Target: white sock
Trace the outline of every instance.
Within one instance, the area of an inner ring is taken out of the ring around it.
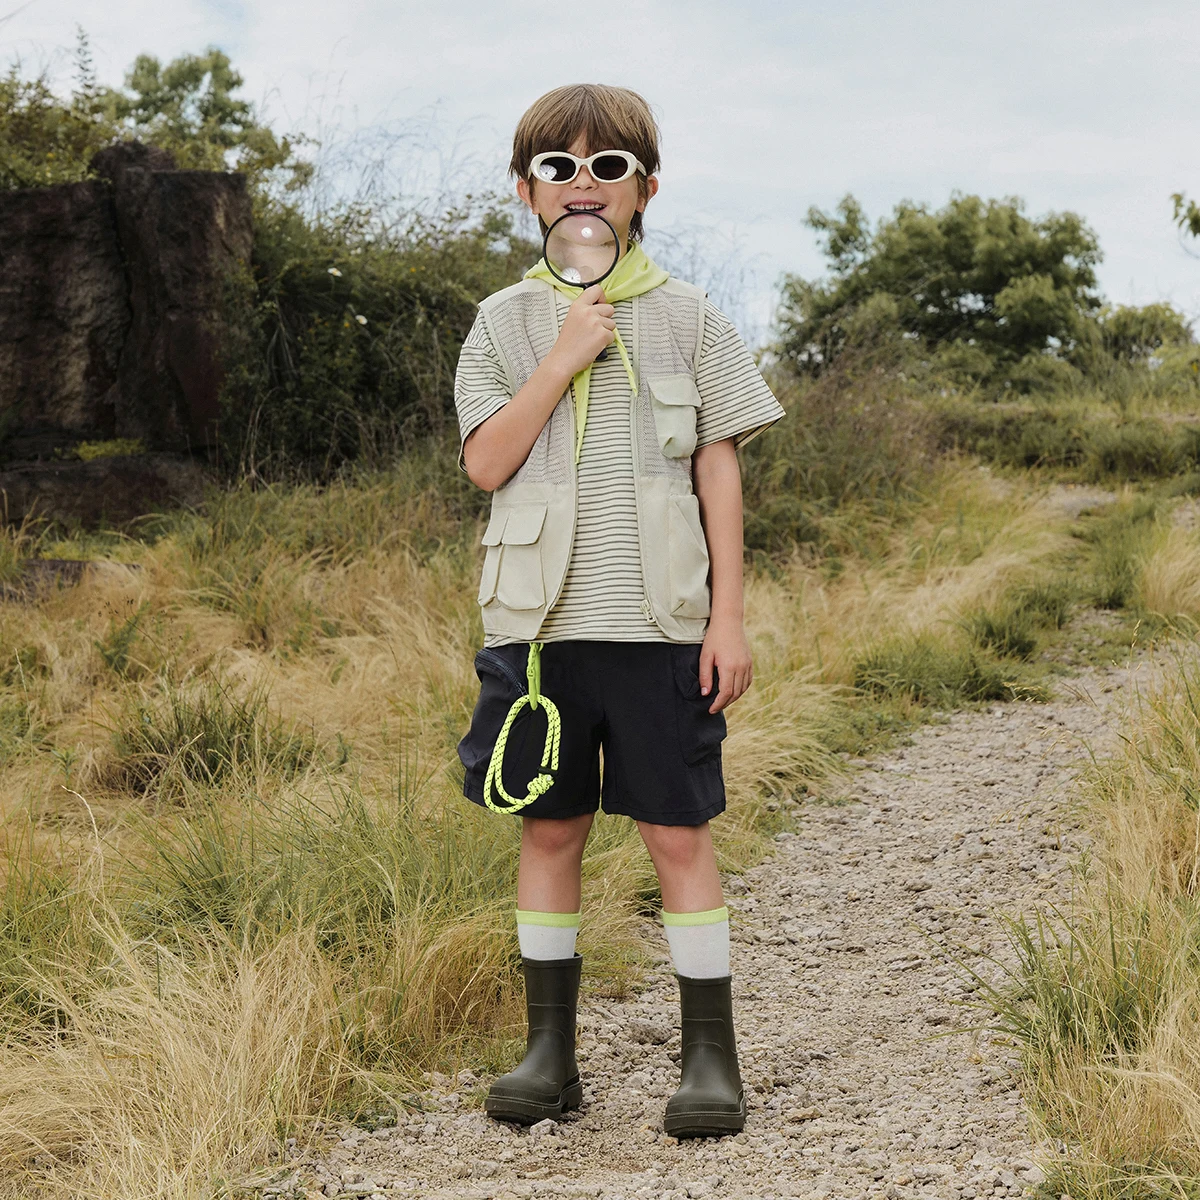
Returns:
[[[524,958],[543,961],[568,959],[574,957],[576,938],[580,922],[580,913],[557,913],[517,910],[516,915],[518,935],[521,953]]]
[[[718,909],[692,913],[662,913],[664,927],[675,969],[681,977],[698,979],[721,978],[730,975],[730,945],[728,911],[727,906]]]

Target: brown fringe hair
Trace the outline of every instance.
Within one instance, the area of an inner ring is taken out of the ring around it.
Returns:
[[[659,170],[659,129],[649,106],[642,96],[630,89],[594,84],[577,84],[557,88],[540,97],[522,116],[515,131],[509,172],[515,178],[528,178],[532,159],[538,153],[566,149],[581,136],[589,152],[616,149],[632,152],[646,168],[647,176]],[[640,240],[643,234],[642,213],[634,213],[629,232],[631,240]],[[642,200],[647,196],[646,177],[640,174],[635,175]],[[544,234],[546,225],[539,219]]]

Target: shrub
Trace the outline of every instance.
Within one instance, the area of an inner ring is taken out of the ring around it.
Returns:
[[[432,222],[411,215],[395,224],[384,215],[352,210],[307,216],[293,204],[261,199],[256,208],[254,260],[250,272],[228,284],[227,299],[226,381],[223,396],[223,452],[228,470],[276,477],[295,471],[325,479],[353,459],[369,467],[384,467],[428,433],[442,434],[453,425],[453,382],[459,350],[484,296],[516,281],[537,256],[537,249],[517,236],[507,203],[485,197]]]
[[[1113,424],[1097,423],[1089,429],[1086,474],[1092,480],[1114,480],[1122,482],[1167,477],[1195,467],[1200,449],[1200,438],[1197,431],[1188,427],[1169,427],[1158,421],[1138,420]]]
[[[885,355],[843,356],[837,367],[813,382],[782,375],[775,382],[789,412],[786,418],[743,450],[747,549],[776,553],[804,543],[824,544],[830,539],[826,518],[841,506],[860,505],[879,515],[889,514],[916,498],[936,468],[935,455],[925,416],[895,366]]]

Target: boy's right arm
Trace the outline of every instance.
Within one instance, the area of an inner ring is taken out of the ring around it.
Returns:
[[[470,480],[489,492],[506,482],[523,465],[542,429],[576,373],[587,367],[615,338],[614,308],[605,301],[600,285],[587,288],[570,306],[555,345],[512,399],[468,435],[463,447],[463,460]]]

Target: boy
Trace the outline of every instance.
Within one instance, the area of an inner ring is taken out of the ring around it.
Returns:
[[[582,291],[559,284],[541,262],[520,283],[486,299],[462,350],[455,386],[464,468],[475,483],[494,493],[480,593],[486,644],[475,658],[482,691],[461,746],[467,799],[523,817],[516,919],[530,1016],[523,1063],[493,1084],[484,1107],[494,1118],[531,1123],[579,1106],[582,1092],[575,1057],[575,1015],[581,962],[575,951],[584,845],[598,806],[635,819],[660,879],[664,924],[680,988],[682,1020],[681,1086],[667,1104],[664,1128],[677,1137],[740,1131],[746,1120],[730,1000],[729,930],[708,822],[726,807],[720,755],[727,707],[748,689],[753,673],[742,613],[742,506],[736,448],[784,414],[734,329],[699,289],[666,276],[640,248],[644,209],[658,189],[658,129],[645,100],[627,89],[580,84],[556,89],[535,102],[517,125],[511,166],[519,194],[545,229],[567,211],[596,211],[616,229],[623,254],[610,277]]]

